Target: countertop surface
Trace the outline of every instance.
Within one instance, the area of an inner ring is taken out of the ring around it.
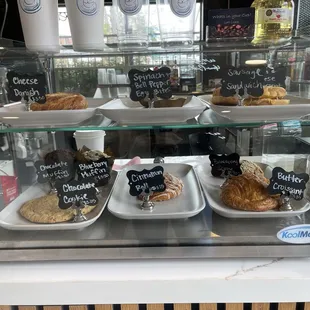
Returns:
[[[31,263],[1,263],[0,268],[0,301],[2,305],[8,304],[37,305],[90,304],[155,303],[171,303],[268,302],[300,302],[309,300],[310,270],[310,258],[302,259],[246,259],[172,260],[158,260],[67,262]]]

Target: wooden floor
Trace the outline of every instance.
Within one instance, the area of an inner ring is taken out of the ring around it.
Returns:
[[[52,306],[0,306],[0,310],[310,310],[310,302],[308,303],[254,303],[250,304],[248,303],[214,304],[134,304],[112,305],[74,305]]]

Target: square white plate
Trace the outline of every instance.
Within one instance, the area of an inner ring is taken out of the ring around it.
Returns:
[[[105,104],[109,99],[99,99],[87,98],[89,108],[85,109],[77,110],[60,110],[38,111],[26,111],[24,106],[21,102],[12,103],[0,108],[0,122],[16,127],[21,127],[50,126],[52,127],[70,125],[75,125],[80,123],[92,117],[96,113],[96,109]]]
[[[298,119],[306,115],[310,114],[310,100],[294,96],[288,96],[285,98],[290,99],[290,104],[286,105],[272,106],[225,106],[215,105],[211,103],[212,95],[204,95],[199,97],[204,101],[208,103],[211,109],[221,117],[228,119],[234,122],[244,122],[277,121],[283,121],[293,119]]]
[[[27,220],[20,215],[19,212],[20,207],[26,202],[33,199],[43,196],[47,194],[49,190],[49,186],[37,184],[30,187],[16,198],[16,199],[4,208],[0,213],[0,226],[6,229],[11,230],[24,230],[31,231],[38,230],[42,231],[59,230],[76,230],[85,228],[93,224],[100,216],[104,210],[106,206],[108,200],[110,196],[111,190],[114,185],[115,179],[118,173],[114,172],[111,175],[111,179],[106,187],[100,187],[101,193],[97,207],[88,214],[86,216],[87,220],[79,223],[67,222],[51,224],[45,224],[33,223]]]
[[[133,219],[137,220],[172,219],[188,218],[196,215],[204,209],[206,204],[199,182],[194,169],[191,165],[183,164],[161,164],[165,171],[181,179],[184,184],[184,188],[182,194],[176,198],[162,202],[156,202],[154,210],[150,211],[141,210],[140,206],[141,202],[137,197],[134,197],[129,194],[129,190],[128,179],[126,175],[127,171],[132,170],[141,171],[144,169],[151,169],[160,164],[142,164],[128,167],[121,171],[117,179],[110,199],[108,203],[108,210],[117,217],[130,220]]]
[[[281,211],[273,210],[262,212],[254,212],[237,210],[227,207],[222,201],[220,197],[221,190],[220,187],[224,182],[224,179],[220,178],[213,177],[211,174],[211,170],[210,166],[203,165],[199,165],[195,167],[195,168],[199,177],[201,184],[203,190],[206,196],[208,202],[211,208],[218,214],[224,217],[231,218],[273,218],[290,217],[297,216],[306,212],[310,209],[310,204],[308,200],[304,199],[300,201],[291,200],[291,204],[294,210],[295,211]],[[272,168],[267,165],[265,172],[265,177],[270,178],[272,174]]]
[[[156,108],[150,109],[142,107],[140,103],[131,101],[129,98],[116,99],[111,101],[98,109],[104,116],[121,124],[128,125],[137,124],[141,125],[160,124],[172,124],[183,123],[190,119],[194,118],[202,113],[206,109],[207,105],[198,98],[193,96],[189,102],[184,107],[168,108]]]

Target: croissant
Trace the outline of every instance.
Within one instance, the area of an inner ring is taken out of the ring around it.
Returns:
[[[31,104],[31,110],[34,111],[57,110],[68,110],[85,109],[89,106],[85,97],[79,94],[65,93],[56,93],[54,94],[50,94],[46,95],[46,101],[44,104],[36,103]]]
[[[225,205],[234,209],[246,211],[262,212],[275,209],[279,207],[279,201],[275,198],[269,195],[266,188],[264,186],[257,178],[258,177],[250,173],[245,173],[239,176],[232,177],[226,181],[223,185],[221,194],[221,198]]]

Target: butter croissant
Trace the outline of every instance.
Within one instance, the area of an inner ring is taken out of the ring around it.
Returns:
[[[279,204],[278,200],[269,195],[266,189],[256,176],[250,173],[245,173],[239,176],[232,177],[225,182],[222,188],[221,198],[225,205],[234,209],[246,211],[262,212],[278,208]]]

